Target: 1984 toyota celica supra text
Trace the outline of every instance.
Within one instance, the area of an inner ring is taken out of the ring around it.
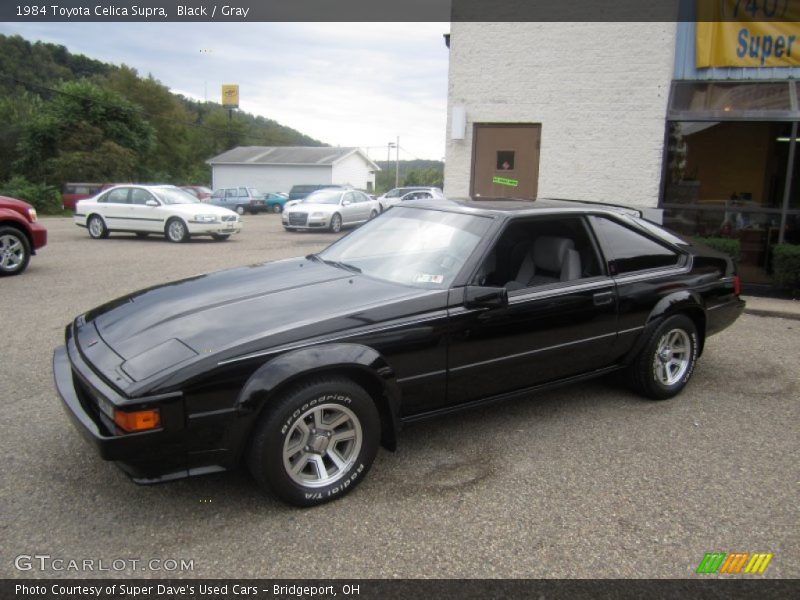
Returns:
[[[54,352],[56,384],[70,418],[105,460],[113,460],[137,482],[147,483],[224,470],[246,462],[258,482],[283,500],[302,507],[322,503],[352,490],[366,476],[380,444],[393,449],[403,423],[621,370],[636,391],[659,401],[677,395],[689,380],[707,337],[730,325],[743,311],[734,264],[727,256],[679,238],[627,209],[597,204],[561,201],[433,201],[398,205],[315,255],[216,272],[140,291],[80,315],[66,328],[66,343]]]

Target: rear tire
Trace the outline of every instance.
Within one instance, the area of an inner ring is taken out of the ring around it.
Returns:
[[[380,438],[380,418],[373,400],[365,390],[350,380],[336,375],[310,379],[293,387],[277,398],[261,417],[251,441],[247,460],[250,471],[259,484],[287,503],[303,507],[315,506],[343,496],[364,479],[376,455]]]
[[[104,239],[108,237],[109,233],[108,229],[102,217],[96,214],[90,216],[87,221],[87,229],[90,236],[94,239]]]
[[[26,236],[21,231],[14,227],[0,227],[0,276],[10,276],[17,275],[23,272],[29,264],[31,253],[30,245]]]
[[[641,353],[628,370],[628,380],[635,391],[652,400],[663,400],[671,398],[681,392],[691,377],[696,363],[698,348],[698,332],[694,323],[687,315],[679,314],[665,319],[654,332]]]
[[[165,236],[167,240],[176,243],[181,243],[186,241],[190,238],[186,224],[179,218],[175,217],[168,220],[165,229]]]

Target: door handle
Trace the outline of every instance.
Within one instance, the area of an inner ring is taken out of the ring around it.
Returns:
[[[595,306],[601,306],[610,304],[614,302],[615,296],[614,292],[601,292],[593,295],[593,301]]]

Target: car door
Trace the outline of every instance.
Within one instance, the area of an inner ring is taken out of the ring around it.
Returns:
[[[126,187],[119,187],[109,190],[106,194],[100,198],[98,204],[101,205],[100,211],[104,219],[109,230],[118,230],[125,229],[128,222],[129,212],[129,196],[130,188]]]
[[[235,211],[237,206],[239,202],[239,193],[237,188],[227,188],[225,191],[225,197],[223,207],[230,209]]]
[[[583,217],[552,217],[523,220],[513,232],[514,218],[486,256],[472,283],[504,287],[508,290],[508,305],[498,307],[466,307],[463,288],[452,292],[449,309],[452,331],[449,348],[447,402],[452,405],[512,392],[594,371],[608,365],[610,352],[617,335],[617,295],[614,281],[608,276],[594,236]],[[536,281],[539,276],[532,273],[532,281],[519,283],[516,279],[524,269],[527,261],[536,263],[540,237],[544,246],[552,240],[563,247],[565,240],[574,242],[569,254],[578,253],[578,270],[567,279]],[[530,239],[519,233],[530,231]]]
[[[132,188],[130,194],[129,217],[127,228],[133,231],[148,232],[159,232],[163,231],[163,219],[159,214],[155,207],[146,205],[148,201],[153,201],[158,202],[154,196],[148,190],[141,188]]]
[[[342,195],[340,206],[342,214],[343,223],[348,224],[352,224],[357,222],[360,220],[359,215],[359,207],[356,201],[354,193],[350,192],[347,192]]]
[[[225,189],[216,189],[212,194],[209,200],[211,204],[222,207],[225,207]]]
[[[370,199],[367,195],[360,192],[352,192],[356,200],[356,203],[359,208],[359,220],[363,222],[363,221],[367,221],[370,217],[371,210],[373,209],[372,203]]]

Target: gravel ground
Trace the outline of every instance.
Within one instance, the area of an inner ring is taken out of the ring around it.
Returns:
[[[643,401],[626,390],[601,381],[569,387],[522,400],[410,426],[400,435],[398,452],[381,451],[368,479],[345,499],[310,510],[291,509],[262,494],[244,471],[148,487],[136,487],[111,463],[102,462],[74,430],[62,410],[52,382],[50,359],[53,349],[62,342],[64,325],[74,316],[102,302],[140,288],[217,269],[315,252],[336,236],[284,232],[276,215],[246,216],[244,233],[223,244],[201,239],[182,245],[121,235],[97,242],[66,219],[44,219],[51,239],[22,276],[0,280],[3,372],[0,395],[7,409],[2,413],[0,511],[1,577],[53,576],[54,571],[16,571],[13,562],[18,554],[44,554],[67,559],[193,559],[194,570],[181,573],[123,570],[119,575],[221,577],[530,577],[691,577],[706,551],[773,552],[765,577],[800,577],[800,542],[798,538],[800,350],[797,321],[744,315],[732,328],[710,339],[689,387],[676,400],[659,403]]]

